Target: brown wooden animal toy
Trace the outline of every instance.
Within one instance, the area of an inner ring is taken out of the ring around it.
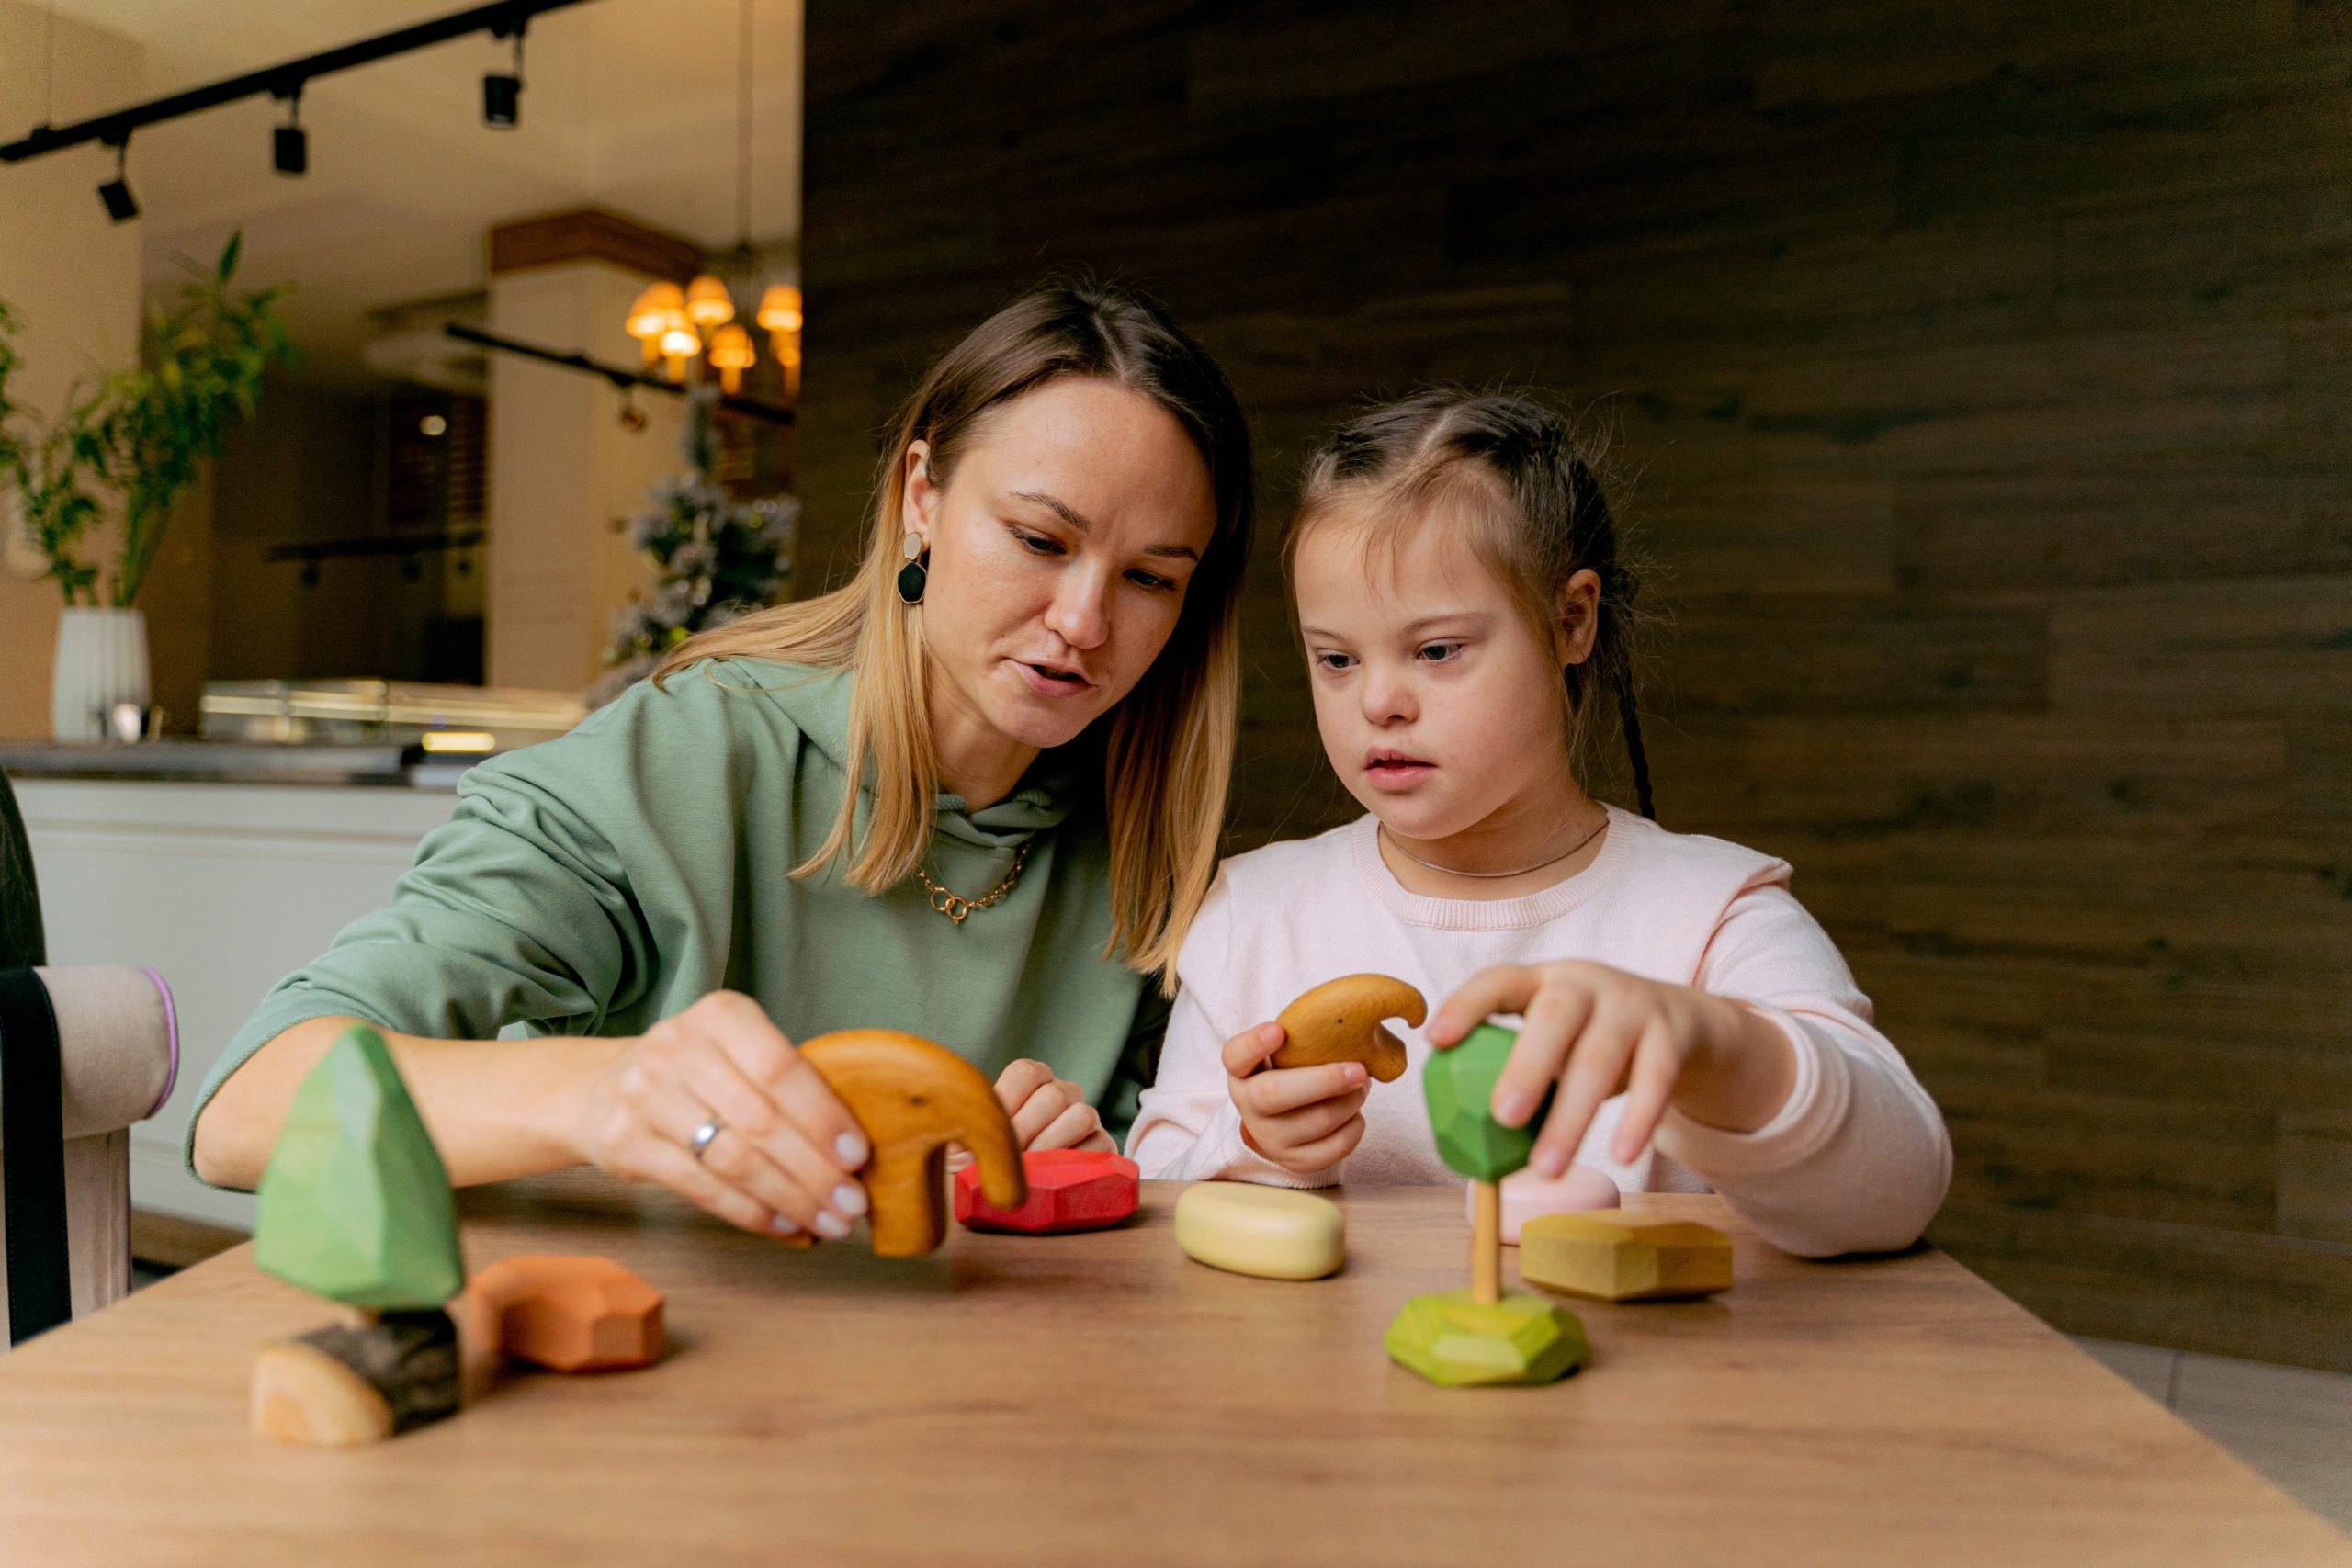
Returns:
[[[801,1058],[816,1068],[867,1137],[874,1153],[861,1178],[868,1195],[873,1251],[879,1256],[900,1257],[926,1254],[939,1247],[947,1231],[945,1162],[948,1144],[960,1144],[975,1155],[984,1197],[1000,1210],[1018,1210],[1028,1199],[1028,1186],[1021,1151],[1010,1120],[988,1079],[969,1063],[940,1044],[908,1033],[885,1030],[850,1030],[821,1035],[800,1045]]]
[[[1381,1082],[1394,1081],[1405,1072],[1408,1059],[1404,1043],[1384,1025],[1385,1018],[1400,1017],[1411,1027],[1419,1027],[1426,1018],[1426,1001],[1415,987],[1387,976],[1366,974],[1340,977],[1315,987],[1289,1004],[1275,1021],[1285,1030],[1285,1041],[1270,1060],[1272,1067],[1286,1068],[1354,1060],[1364,1065],[1371,1077]]]

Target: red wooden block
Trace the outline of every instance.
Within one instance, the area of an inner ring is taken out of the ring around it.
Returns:
[[[1023,1152],[1023,1157],[1031,1196],[1020,1208],[1007,1211],[989,1204],[980,1191],[978,1168],[969,1166],[956,1174],[954,1186],[955,1215],[961,1224],[975,1230],[1045,1234],[1098,1229],[1115,1224],[1136,1212],[1139,1168],[1131,1160],[1109,1151],[1054,1150]]]

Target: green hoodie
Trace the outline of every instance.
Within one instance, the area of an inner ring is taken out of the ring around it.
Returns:
[[[788,874],[824,842],[844,790],[850,672],[733,659],[693,666],[658,688],[642,682],[560,739],[486,761],[462,776],[455,818],[424,839],[390,906],[347,926],[322,956],[275,987],[208,1076],[196,1109],[260,1045],[306,1019],[345,1014],[420,1037],[487,1039],[517,1021],[539,1035],[637,1034],[717,988],[748,993],[793,1041],[854,1026],[899,1029],[947,1044],[992,1077],[1012,1059],[1035,1056],[1081,1086],[1120,1135],[1150,1074],[1167,1009],[1142,976],[1102,956],[1111,931],[1111,877],[1098,750],[1082,742],[1044,754],[1011,796],[978,812],[943,794],[925,869],[942,886],[976,898],[1004,879],[1018,844],[1033,845],[1018,885],[999,903],[953,924],[913,879],[876,897],[845,886],[831,870],[806,881]]]

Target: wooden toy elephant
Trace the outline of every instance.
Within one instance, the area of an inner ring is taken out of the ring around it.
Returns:
[[[868,1138],[874,1153],[862,1179],[869,1198],[873,1251],[879,1256],[916,1256],[935,1250],[946,1233],[945,1157],[950,1142],[961,1144],[975,1155],[984,1195],[1000,1209],[1018,1209],[1029,1196],[1025,1170],[1012,1123],[988,1079],[969,1063],[936,1043],[899,1032],[870,1029],[836,1032],[808,1041],[799,1047],[802,1058],[819,1071]]]

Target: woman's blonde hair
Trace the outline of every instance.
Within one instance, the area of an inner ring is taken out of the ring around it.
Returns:
[[[945,489],[960,455],[995,409],[1059,376],[1097,376],[1151,400],[1186,429],[1207,468],[1216,509],[1216,529],[1186,591],[1176,628],[1136,688],[1107,715],[1102,726],[1104,809],[1110,836],[1114,929],[1106,953],[1173,987],[1175,956],[1214,875],[1236,740],[1239,679],[1238,606],[1255,513],[1250,443],[1239,403],[1220,367],[1153,300],[1118,286],[1089,282],[1035,288],[989,319],[935,363],[896,418],[878,468],[868,552],[851,583],[815,599],[775,606],[689,638],[655,670],[656,682],[701,660],[744,657],[854,671],[848,742],[853,774],[870,773],[874,808],[862,836],[854,824],[860,790],[849,788],[823,845],[793,874],[805,878],[837,865],[852,886],[878,894],[913,874],[931,840],[938,773],[927,713],[922,615],[898,597],[905,454],[918,439],[928,444],[932,480]]]

